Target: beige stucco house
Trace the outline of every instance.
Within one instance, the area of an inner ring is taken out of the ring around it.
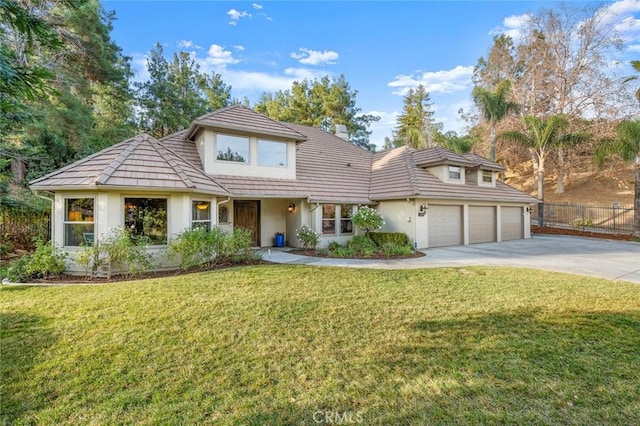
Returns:
[[[53,241],[69,252],[110,233],[115,227],[129,227],[135,234],[150,237],[152,250],[161,254],[171,239],[192,226],[242,227],[251,229],[255,246],[268,247],[274,244],[274,233],[284,233],[289,246],[298,246],[295,231],[305,223],[320,232],[322,247],[332,241],[345,242],[357,231],[352,225],[349,215],[361,205],[372,205],[385,216],[385,230],[404,232],[420,248],[478,243],[530,237],[529,205],[537,199],[497,181],[496,176],[503,166],[473,154],[458,155],[441,148],[431,148],[417,151],[404,147],[378,153],[366,151],[335,135],[316,128],[275,121],[238,104],[197,118],[188,129],[158,140],[143,134],[115,145],[31,182],[31,188],[44,194],[54,194]]]

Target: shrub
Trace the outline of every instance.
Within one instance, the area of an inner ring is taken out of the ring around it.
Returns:
[[[360,255],[364,257],[371,257],[376,250],[376,243],[372,239],[367,236],[355,236],[347,243],[347,247],[354,251],[355,254]]]
[[[356,212],[352,214],[351,219],[354,225],[363,230],[368,234],[373,231],[380,229],[384,224],[384,220],[382,215],[376,210],[367,206],[357,208],[359,209]]]
[[[409,238],[405,233],[397,232],[371,232],[368,236],[380,247],[386,244],[386,243],[390,243],[396,246],[411,245]]]
[[[340,246],[334,250],[333,255],[336,257],[351,257],[355,255],[355,254],[354,250],[348,247]]]
[[[85,273],[85,280],[91,279],[95,276],[100,265],[101,259],[100,260],[101,252],[100,246],[97,241],[92,245],[83,245],[81,250],[76,254],[74,259],[77,264],[84,269]]]
[[[176,240],[172,241],[169,245],[168,254],[170,259],[179,264],[180,268],[184,270],[209,262],[215,253],[210,242],[210,233],[203,227],[187,230],[180,234]]]
[[[3,234],[1,235],[0,236],[0,259],[1,259],[6,255],[12,251],[14,247],[12,242],[11,242],[9,238],[9,234]]]
[[[232,263],[245,263],[249,261],[258,259],[259,255],[251,250],[252,242],[252,236],[250,230],[242,228],[234,228],[233,232],[230,236],[228,244],[228,248],[230,252],[230,259]]]
[[[126,276],[131,277],[147,271],[151,269],[151,256],[145,251],[149,242],[139,237],[134,242],[128,229],[119,228],[115,228],[110,236],[104,239],[100,246],[101,253],[104,253],[104,260],[108,268],[107,279],[110,279],[113,267],[117,265],[122,267],[126,272]]]
[[[328,252],[332,252],[341,247],[343,247],[339,243],[335,241],[331,241],[328,245],[326,251]]]
[[[320,234],[315,231],[308,225],[303,225],[302,227],[296,230],[296,235],[298,239],[301,243],[303,249],[312,250],[316,249],[320,235]]]
[[[575,219],[570,225],[574,228],[578,228],[593,227],[593,221],[589,219]]]
[[[387,242],[380,246],[380,251],[384,257],[405,257],[409,256],[414,253],[414,249],[409,245],[397,245],[391,242]]]
[[[46,278],[63,273],[66,269],[66,261],[67,254],[51,243],[44,242],[39,238],[35,238],[34,241],[36,248],[34,252],[24,256],[8,268],[7,276],[11,282],[24,282],[31,279]]]

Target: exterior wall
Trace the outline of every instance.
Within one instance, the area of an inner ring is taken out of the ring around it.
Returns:
[[[216,133],[211,130],[205,130],[202,137],[204,146],[202,148],[198,147],[198,151],[201,157],[204,169],[207,174],[216,174],[240,176],[261,177],[291,179],[296,179],[296,142],[280,140],[274,137],[265,137],[264,139],[287,143],[287,167],[269,166],[262,166],[258,165],[258,138],[257,137],[244,134],[237,134],[237,136],[248,137],[250,142],[249,163],[238,163],[226,161],[220,161],[216,160]],[[195,145],[198,146],[199,137]],[[233,134],[225,132],[224,134]]]
[[[466,170],[464,166],[459,166],[460,168],[461,180],[455,180],[449,179],[449,165],[440,165],[438,166],[429,167],[426,169],[437,177],[442,181],[446,183],[457,184],[465,184],[466,174]]]
[[[394,200],[390,201],[383,201],[377,206],[377,210],[384,218],[385,223],[380,231],[389,232],[401,232],[406,234],[411,242],[416,242],[416,226],[418,219],[415,207],[417,203],[413,200],[409,201],[403,200]]]
[[[296,231],[304,224],[310,224],[310,205],[305,200],[291,199],[286,201],[286,205],[288,206],[290,202],[294,203],[296,206],[294,213],[287,213],[285,238],[286,240],[286,244],[291,247],[300,247],[301,244],[296,235]]]
[[[283,199],[262,199],[260,203],[260,232],[261,236],[260,241],[262,247],[270,247],[274,245],[274,235],[278,232],[285,233],[287,228],[286,223],[288,213],[287,209],[288,203]]]

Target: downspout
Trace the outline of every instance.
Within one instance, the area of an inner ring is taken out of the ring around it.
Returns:
[[[50,240],[52,244],[54,243],[54,239],[55,233],[54,231],[55,227],[55,200],[56,199],[47,197],[41,194],[36,190],[31,191],[37,196],[37,197],[50,202],[51,204],[50,228]]]
[[[405,200],[413,207],[412,212],[410,219],[412,223],[414,244],[414,249],[417,248],[417,243],[416,214],[415,208],[416,204],[415,199],[412,201],[409,197]]]

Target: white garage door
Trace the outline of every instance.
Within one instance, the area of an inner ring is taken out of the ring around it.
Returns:
[[[428,237],[429,247],[437,247],[457,245],[463,244],[463,231],[462,206],[442,205],[430,205],[428,211]]]
[[[497,240],[496,224],[496,208],[492,206],[469,206],[469,243],[471,244],[475,243],[494,242]]]
[[[509,240],[520,239],[524,238],[524,226],[523,207],[501,207],[501,236],[503,241]]]

